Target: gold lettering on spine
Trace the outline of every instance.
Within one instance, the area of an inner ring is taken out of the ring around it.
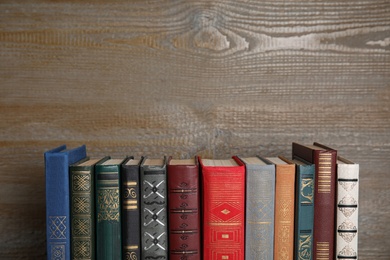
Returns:
[[[321,153],[319,154],[318,173],[318,192],[321,193],[330,193],[331,191],[331,154],[327,154]]]

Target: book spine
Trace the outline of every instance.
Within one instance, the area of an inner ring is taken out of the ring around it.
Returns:
[[[91,260],[95,259],[95,227],[94,218],[95,214],[94,191],[94,166],[87,167],[77,166],[70,166],[71,198],[71,241],[72,259],[76,259]]]
[[[85,158],[86,156],[86,146],[81,146],[72,150],[67,150],[65,145],[44,153],[45,163],[46,200],[46,225],[47,247],[47,260],[70,260],[71,253],[70,240],[70,194],[69,171],[69,165]]]
[[[313,164],[311,165],[297,165],[296,167],[297,171],[296,176],[296,207],[295,211],[296,213],[295,220],[296,224],[295,239],[295,259],[304,260],[311,260],[313,255],[313,234],[314,212],[314,194],[315,172],[315,168]]]
[[[112,259],[117,260],[121,259],[122,246],[121,241],[121,223],[120,202],[119,165],[96,165],[95,169],[96,171],[96,229],[96,259],[101,260]]]
[[[320,151],[316,150],[314,156],[314,161],[316,170],[315,193],[314,216],[314,225],[313,242],[314,260],[334,260],[335,229],[335,213],[336,175],[336,151]]]
[[[123,235],[122,239],[123,243],[123,256],[122,256],[124,260],[131,259],[140,259],[140,204],[139,165],[134,165],[128,166],[122,165],[121,172],[121,176],[122,194],[121,198],[122,202],[122,227]]]
[[[168,165],[167,173],[168,175],[168,194],[169,216],[169,259],[173,260],[192,259],[200,259],[200,208],[199,185],[199,169],[198,165],[191,166],[181,165]]]
[[[243,165],[236,167],[214,167],[202,166],[203,186],[203,228],[204,232],[203,257],[204,260],[215,259],[234,259],[239,260],[244,259],[244,240],[245,234],[244,230],[245,196],[245,169]]]
[[[275,169],[274,165],[259,166],[251,165],[246,165],[246,230],[245,234],[246,240],[245,247],[245,259],[273,259],[274,247],[274,227],[275,177]]]
[[[338,164],[337,202],[337,220],[336,252],[337,259],[358,259],[358,218],[359,174],[359,164]]]
[[[141,226],[141,233],[142,259],[168,259],[168,231],[167,224],[168,226],[167,212],[166,169],[164,165],[164,168],[147,166],[142,166],[141,169]]]
[[[275,259],[293,259],[294,243],[294,221],[295,187],[295,165],[290,164],[288,165],[276,165],[276,176],[275,199],[275,228],[274,251],[274,255]]]

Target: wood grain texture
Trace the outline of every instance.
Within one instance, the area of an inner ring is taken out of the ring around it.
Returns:
[[[78,1],[0,1],[0,182],[0,259],[43,259],[45,255],[45,220],[43,151],[64,143],[74,146],[86,143],[90,156],[165,155],[188,158],[196,154],[212,158],[225,158],[235,154],[250,156],[257,154],[291,156],[291,142],[321,142],[337,148],[345,156],[361,164],[359,259],[390,259],[390,227],[388,223],[390,211],[390,162],[390,2],[386,0],[358,1],[291,1],[132,1],[111,3]]]

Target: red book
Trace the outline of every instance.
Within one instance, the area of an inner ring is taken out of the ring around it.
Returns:
[[[236,156],[231,159],[220,160],[199,159],[201,165],[203,192],[202,191],[203,204],[203,260],[244,260],[244,240],[245,236],[244,231],[245,209],[245,166]]]
[[[169,259],[174,260],[197,260],[201,259],[200,242],[200,208],[199,177],[199,165],[197,157],[187,160],[182,160],[169,158],[167,167],[168,187],[169,226]]]
[[[304,145],[293,143],[293,158],[315,164],[315,182],[314,205],[314,218],[313,241],[313,260],[334,260],[335,229],[336,189],[336,171],[337,151],[313,145]]]

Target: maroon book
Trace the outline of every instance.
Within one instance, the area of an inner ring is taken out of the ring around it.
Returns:
[[[334,260],[334,254],[335,230],[336,188],[336,171],[337,151],[331,149],[327,149],[314,145],[304,145],[293,143],[292,147],[293,157],[294,159],[298,159],[315,164],[315,182],[314,205],[314,220],[313,243],[313,260]]]
[[[169,259],[174,260],[181,260],[185,259],[190,260],[201,259],[200,242],[200,213],[199,172],[198,159],[196,158],[186,160],[169,158],[167,167],[168,187],[169,228]]]

